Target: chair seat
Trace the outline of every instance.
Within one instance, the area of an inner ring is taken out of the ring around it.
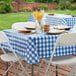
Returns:
[[[53,61],[51,63],[54,65],[71,65],[72,63],[72,65],[76,63],[76,57],[74,56],[60,56],[62,57],[57,57],[53,58]],[[45,62],[49,62],[49,59],[46,59]]]
[[[19,60],[17,59],[20,58],[19,59],[24,60],[24,57],[18,55],[18,57],[18,58],[15,58],[17,57],[12,53],[7,53],[9,54],[4,54],[0,56],[0,58],[4,61],[8,62],[12,61],[15,62]]]

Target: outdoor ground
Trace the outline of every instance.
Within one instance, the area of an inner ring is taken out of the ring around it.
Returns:
[[[29,16],[31,13],[27,13],[29,12],[25,13],[16,13],[4,14],[0,14],[0,30],[6,29],[10,29],[13,23],[20,22],[26,22],[27,21]],[[54,13],[67,14],[76,15],[76,11],[50,11],[45,13]]]
[[[57,68],[59,68],[61,72],[58,72],[58,76],[65,76],[69,73],[69,69],[64,66],[60,66]],[[0,76],[2,76],[5,71],[6,67],[6,63],[0,60]],[[45,70],[41,70],[37,73],[36,71],[34,74],[34,76],[44,76],[45,72]],[[8,73],[8,76],[14,76],[15,72],[13,68],[12,67]],[[38,67],[40,63],[38,63],[38,64],[34,66],[34,70],[36,70]],[[56,71],[55,73],[54,71],[52,76],[56,76]],[[29,66],[27,70],[31,70],[31,66]],[[42,67],[45,67],[45,63],[44,63]],[[17,66],[19,64],[17,63],[14,65]],[[20,67],[19,72],[21,72],[21,68]],[[23,62],[24,65],[27,65],[25,64],[27,63]],[[53,66],[50,67],[53,68]],[[30,75],[31,76],[31,72]],[[26,74],[25,76],[27,76]]]

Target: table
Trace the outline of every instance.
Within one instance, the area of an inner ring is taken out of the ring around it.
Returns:
[[[70,17],[72,16],[68,17],[63,14],[60,14],[61,15],[57,17],[58,16],[51,16],[47,14],[45,16],[45,23],[52,26],[56,26],[61,25],[73,27],[76,23],[76,17]],[[28,21],[32,21],[35,22],[35,19],[33,15],[31,13],[28,19]],[[56,15],[57,15],[57,14],[56,13]],[[61,18],[61,16],[62,16],[62,17]],[[58,14],[58,15],[59,15],[59,14]]]
[[[7,36],[9,40],[11,45],[12,45],[13,49],[15,49],[17,54],[18,54],[25,57],[25,60],[28,64],[33,65],[37,64],[40,60],[40,58],[49,58],[50,57],[53,50],[54,46],[55,43],[57,38],[59,35],[46,35],[38,34],[34,34],[30,35],[32,34],[26,35],[27,34],[22,34],[14,30],[10,29],[11,30],[3,30]],[[56,52],[54,56],[56,57],[57,56],[63,56],[76,54],[76,46],[59,46],[56,48]],[[10,51],[8,45],[7,44],[3,44],[4,48],[5,49],[9,51]]]
[[[30,64],[33,65],[38,63],[41,57],[42,58],[49,58],[50,57],[53,50],[54,46],[56,40],[59,35],[47,35],[37,34],[27,35],[16,32],[18,31],[12,30],[4,30],[4,31],[9,39],[11,44],[14,50],[15,48],[17,54],[18,53],[20,55],[25,57],[25,61]],[[76,54],[76,48],[75,50],[76,46],[66,46],[68,47],[62,46],[58,46],[56,50],[56,52],[54,56],[60,56],[69,55]],[[4,48],[10,51],[7,45],[6,44],[2,45],[4,46]],[[25,51],[26,50],[28,51]]]

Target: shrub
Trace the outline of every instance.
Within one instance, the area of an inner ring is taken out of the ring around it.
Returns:
[[[69,9],[72,10],[76,10],[76,5],[71,5]]]
[[[31,12],[33,11],[29,8],[20,8],[19,11],[22,12]]]
[[[66,8],[66,1],[65,0],[61,1],[63,0],[59,0],[58,9],[63,10],[67,9]]]
[[[7,12],[12,12],[13,11],[13,7],[11,5],[5,4],[7,5],[3,5],[1,6],[2,10],[5,10]]]
[[[57,9],[61,10],[65,10],[66,8],[64,5],[60,4],[59,4],[57,8]]]
[[[32,12],[32,9],[29,8],[25,8],[27,12]]]
[[[6,12],[12,12],[13,11],[13,7],[11,6],[12,0],[3,0],[3,4],[1,6],[1,10],[5,11]]]
[[[69,9],[71,5],[71,1],[69,0],[62,0],[64,1],[60,0],[59,0],[58,9],[62,10]]]
[[[40,9],[48,10],[48,5],[42,4],[44,5],[40,5],[39,8]]]
[[[2,10],[2,6],[0,6],[0,13],[5,13],[6,12],[3,8]]]
[[[25,8],[20,8],[19,11],[21,12],[25,12]]]
[[[71,2],[70,1],[66,1],[66,5],[65,5],[67,9],[69,9],[71,5]]]

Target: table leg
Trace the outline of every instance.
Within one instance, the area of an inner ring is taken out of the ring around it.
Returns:
[[[8,68],[8,62],[6,62],[6,71]],[[8,71],[6,75],[7,76],[8,76]]]
[[[8,62],[6,62],[6,71],[8,68]],[[7,71],[6,76],[8,76],[8,72]],[[5,52],[8,53],[8,51]]]
[[[58,76],[58,66],[56,64],[56,76]]]
[[[32,65],[32,69],[31,76],[34,76],[34,65]]]

